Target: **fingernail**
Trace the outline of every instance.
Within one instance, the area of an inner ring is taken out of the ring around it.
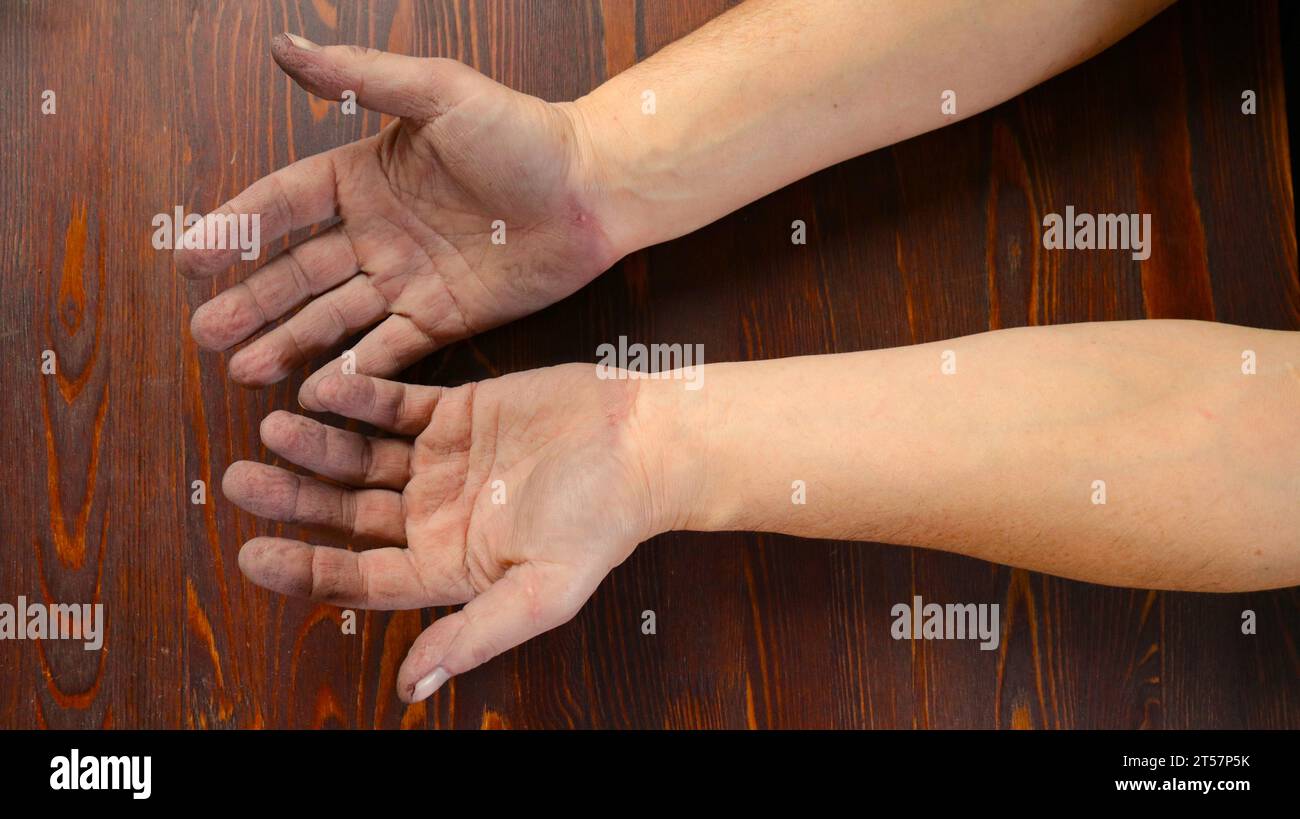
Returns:
[[[439,667],[415,684],[411,703],[421,702],[431,696],[450,676],[443,668]]]
[[[309,51],[320,51],[320,46],[309,40],[298,35],[296,35],[285,31],[285,35],[293,44],[297,48]]]
[[[304,396],[311,397],[318,408],[319,404],[315,397],[315,385],[318,380],[314,374],[306,379],[300,386],[296,394],[296,401],[301,409],[310,411],[313,409],[307,405],[304,400]]]

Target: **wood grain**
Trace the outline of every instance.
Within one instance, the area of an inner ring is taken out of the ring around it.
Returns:
[[[521,90],[555,100],[576,97],[725,9],[723,0],[391,0],[387,2],[72,2],[7,3],[0,11],[0,109],[8,116],[0,155],[3,377],[0,597],[105,603],[110,626],[103,652],[61,642],[0,642],[0,728],[19,727],[1156,727],[1300,728],[1300,591],[1201,596],[1104,588],[912,549],[744,534],[663,536],[637,550],[572,623],[454,681],[428,703],[405,708],[392,690],[400,658],[435,612],[360,613],[357,635],[342,635],[340,611],[273,596],[244,582],[234,560],[241,541],[270,530],[220,498],[219,476],[232,460],[265,457],[256,426],[271,409],[292,407],[298,381],[248,393],[225,378],[225,357],[198,352],[187,332],[190,311],[248,268],[199,284],[184,283],[150,242],[152,216],[179,205],[202,213],[274,168],[378,130],[382,118],[308,98],[273,66],[267,44],[281,30],[421,55],[456,57]],[[637,253],[573,297],[536,315],[433,355],[407,375],[426,383],[451,383],[566,361],[591,361],[597,344],[619,336],[704,343],[712,361],[864,349],[936,340],[998,327],[1145,316],[1203,318],[1277,329],[1300,329],[1300,294],[1276,4],[1185,0],[1100,57],[983,115],[814,175],[683,239]],[[1038,240],[1042,215],[1070,204],[1089,212],[1150,211],[1159,228],[1151,261],[1139,264],[1123,253],[1045,253]],[[999,652],[981,652],[966,643],[892,641],[889,608],[916,593],[932,601],[1000,602],[1006,633]],[[808,222],[808,246],[789,244],[791,220]],[[1259,634],[1240,635],[1241,610],[1258,613]],[[190,504],[191,481],[207,481],[208,504]],[[1258,115],[1240,113],[1242,90],[1257,91]],[[42,90],[57,91],[57,115],[41,115]],[[658,634],[641,635],[640,613],[655,610]],[[57,375],[39,373],[45,349],[57,353]]]

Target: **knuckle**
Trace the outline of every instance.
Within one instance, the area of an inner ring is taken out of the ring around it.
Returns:
[[[326,550],[317,549],[313,555],[312,570],[312,598],[327,603],[337,602],[350,599],[357,584],[356,569]]]
[[[563,587],[555,604],[556,609],[554,626],[558,626],[569,622],[575,618],[588,598],[588,593],[585,587],[575,580]]]

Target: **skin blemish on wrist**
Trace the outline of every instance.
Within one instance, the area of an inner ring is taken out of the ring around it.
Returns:
[[[566,218],[569,227],[575,234],[579,247],[585,248],[585,255],[596,260],[601,271],[613,265],[620,257],[593,210],[582,203],[577,196],[572,196],[568,199]]]

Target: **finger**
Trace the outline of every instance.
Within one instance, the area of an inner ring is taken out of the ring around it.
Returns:
[[[357,373],[382,377],[394,375],[453,339],[438,339],[422,329],[411,319],[402,315],[391,315],[363,337],[352,349]],[[319,412],[324,409],[315,395],[316,388],[323,379],[331,374],[340,372],[341,358],[336,360],[314,372],[299,389],[299,404],[308,409]]]
[[[207,278],[233,264],[243,250],[239,246],[214,247],[204,237],[201,248],[189,247],[194,232],[203,230],[202,237],[213,235],[214,226],[221,227],[221,220],[232,214],[257,214],[255,250],[295,229],[308,226],[332,217],[337,211],[336,161],[340,151],[357,150],[353,145],[308,157],[265,176],[205,217],[187,232],[174,257],[177,271],[190,278]]]
[[[222,488],[225,496],[242,509],[260,517],[275,521],[322,526],[352,538],[371,538],[398,544],[406,543],[402,495],[386,489],[347,490],[273,466],[249,461],[239,461],[230,466],[223,477]]]
[[[416,436],[428,426],[442,391],[439,387],[412,385],[380,379],[360,374],[343,374],[335,373],[322,380],[315,391],[323,410],[367,423],[379,428],[409,436]]]
[[[243,348],[230,359],[229,371],[233,380],[247,386],[263,386],[278,382],[303,363],[334,347],[345,338],[378,321],[387,311],[388,303],[363,272],[310,302],[285,322]]]
[[[383,487],[401,491],[410,479],[410,465],[411,445],[404,440],[375,438],[329,426],[304,416],[282,411],[274,411],[261,422],[260,431],[261,440],[272,451],[295,464],[335,480],[359,487]]]
[[[240,551],[238,561],[242,573],[256,585],[287,596],[305,598],[338,606],[380,610],[392,610],[456,604],[465,601],[464,592],[453,589],[444,590],[425,586],[409,550],[392,547],[353,552],[346,549],[317,546],[286,538],[258,537],[247,542]]]
[[[590,596],[601,578],[556,564],[523,563],[512,566],[503,577],[459,611],[436,621],[417,638],[399,671],[397,683],[399,697],[406,702],[418,702],[428,697],[450,677],[463,673],[520,644],[571,619]]]
[[[349,239],[341,226],[336,226],[287,250],[243,281],[227,289],[203,304],[194,313],[191,320],[191,333],[197,343],[210,350],[224,350],[242,341],[306,300],[329,290],[358,272],[359,264]]]
[[[345,91],[355,92],[357,104],[369,109],[422,122],[433,120],[485,85],[496,85],[473,69],[455,60],[436,58],[419,58],[350,45],[320,46],[299,36],[285,33],[272,38],[272,55],[278,65],[303,88],[316,96],[335,101],[342,99]]]

